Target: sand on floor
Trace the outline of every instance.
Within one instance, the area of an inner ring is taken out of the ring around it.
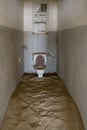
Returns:
[[[24,75],[22,79],[16,89],[14,93],[11,97],[7,108],[3,122],[0,130],[84,130],[84,128],[80,114],[72,98],[67,91],[65,86],[63,82],[57,75],[53,74],[49,75],[46,75],[42,78],[35,77],[37,76],[35,75]]]

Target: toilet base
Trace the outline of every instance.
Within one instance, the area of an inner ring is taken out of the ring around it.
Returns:
[[[38,76],[38,78],[42,78],[45,71],[45,69],[41,70],[36,70],[36,72]]]
[[[38,74],[38,78],[42,78],[43,76],[43,74]]]

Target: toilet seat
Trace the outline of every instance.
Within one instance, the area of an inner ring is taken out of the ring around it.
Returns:
[[[41,66],[35,65],[34,64],[34,68],[38,70],[41,70],[46,69],[46,65]]]
[[[38,57],[37,55],[36,61],[36,65],[40,67],[43,66],[44,66],[44,57],[40,55]]]

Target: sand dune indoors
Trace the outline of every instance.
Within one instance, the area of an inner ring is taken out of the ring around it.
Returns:
[[[67,91],[63,82],[57,75],[53,74],[54,75],[46,75],[42,78],[39,78],[34,75],[24,75],[22,79],[19,84],[14,93],[10,99],[7,109],[2,125],[1,130],[84,130],[83,124],[81,119],[80,114],[73,100]]]

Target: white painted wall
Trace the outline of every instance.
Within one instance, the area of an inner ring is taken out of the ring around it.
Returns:
[[[54,72],[56,71],[56,51],[57,37],[57,0],[50,0],[49,3],[49,34],[47,35],[33,35],[32,32],[32,0],[25,0],[24,3],[24,30],[25,32],[24,43],[27,48],[26,50],[25,48],[24,55],[25,62],[24,68],[25,72],[35,72],[34,68],[33,67],[32,53],[35,52],[48,52],[53,56],[55,57],[55,58],[49,57],[48,58],[47,66],[48,65],[46,72]]]
[[[24,31],[32,31],[32,10],[33,2],[32,1],[34,0],[25,0],[24,3]],[[57,31],[57,0],[49,0],[48,5],[49,3],[49,12],[48,10],[49,16],[49,31]]]
[[[87,0],[58,0],[58,64],[57,62],[58,69],[58,73],[64,81],[68,89],[76,103],[81,113],[82,118],[84,122],[85,128],[85,130],[87,130]]]
[[[27,45],[27,49],[24,50],[24,64],[25,62],[24,67],[25,72],[29,72],[30,73],[35,72],[34,68],[33,67],[33,62],[32,53],[35,52],[50,52],[51,55],[55,57],[55,58],[51,57],[48,57],[47,66],[46,72],[56,72],[56,49],[57,37],[57,32],[50,32],[49,35],[41,35],[43,36],[39,35],[38,36],[36,35],[32,35],[32,32],[25,32],[24,40],[25,44],[26,47]]]

